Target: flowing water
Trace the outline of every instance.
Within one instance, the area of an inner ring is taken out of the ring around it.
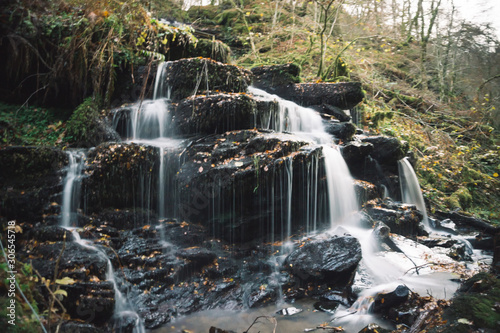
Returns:
[[[398,165],[400,178],[400,185],[402,196],[402,200],[404,203],[415,204],[420,211],[424,215],[423,221],[424,225],[429,229],[429,224],[424,200],[417,177],[412,166],[407,158],[404,158],[398,161]]]
[[[327,186],[325,196],[328,202],[329,235],[349,233],[358,238],[362,246],[363,257],[354,286],[360,297],[351,309],[340,308],[333,318],[330,314],[314,312],[310,302],[304,301],[293,305],[303,307],[305,311],[289,318],[279,318],[275,312],[287,304],[280,304],[256,310],[246,310],[238,313],[214,310],[198,313],[176,320],[165,332],[178,330],[183,327],[196,331],[205,331],[220,320],[222,328],[240,330],[246,329],[257,315],[270,315],[278,318],[279,326],[277,332],[296,332],[308,327],[314,327],[324,321],[332,321],[334,326],[342,325],[349,331],[356,331],[377,320],[370,312],[370,297],[382,290],[392,291],[398,284],[405,284],[412,290],[441,297],[450,297],[456,288],[449,275],[436,275],[429,267],[415,268],[427,263],[429,257],[436,256],[434,261],[450,263],[450,258],[432,253],[425,247],[403,237],[395,237],[395,241],[405,254],[393,252],[376,251],[373,237],[370,230],[359,228],[357,221],[358,206],[351,175],[338,147],[334,143],[333,138],[326,132],[323,120],[317,112],[250,86],[248,92],[258,99],[278,103],[278,108],[255,115],[255,127],[293,134],[315,146],[321,147],[322,156],[314,157],[300,176],[307,181],[303,189],[294,187],[294,175],[298,172],[294,167],[292,157],[283,161],[285,167],[277,182],[278,186],[270,186],[268,195],[272,198],[267,205],[282,205],[280,211],[283,216],[277,217],[274,209],[270,209],[271,242],[275,241],[275,222],[281,221],[281,239],[277,240],[283,244],[279,254],[268,258],[276,269],[269,275],[269,284],[280,285],[280,275],[279,268],[285,256],[293,250],[292,219],[293,197],[299,193],[305,193],[304,202],[305,217],[303,223],[304,229],[311,234],[317,234],[320,222],[319,199],[322,195],[318,189],[319,169],[324,169]],[[157,147],[159,154],[157,211],[160,219],[179,216],[176,208],[179,202],[174,176],[181,166],[178,151],[187,143],[172,136],[170,104],[169,97],[171,88],[163,84],[167,66],[165,62],[158,67],[154,98],[131,106],[129,114],[115,114],[114,123],[116,127],[126,117],[127,138],[132,142]],[[400,162],[401,186],[404,201],[415,204],[425,215],[425,207],[416,176],[408,161],[404,159]],[[111,264],[108,262],[108,279],[113,282],[117,304],[114,315],[128,314],[137,319],[138,329],[142,329],[139,318],[117,286]],[[62,225],[68,228],[73,208],[67,207],[75,194],[73,189],[76,177],[70,166],[64,190]],[[228,205],[213,199],[210,204],[214,222],[220,214],[231,214],[233,220],[237,218],[235,211],[223,211]],[[274,203],[275,194],[279,194],[285,200]],[[87,241],[81,241],[83,246],[91,246]],[[279,286],[278,291],[282,302],[282,292]],[[164,244],[170,244],[162,235]],[[213,186],[214,192],[221,187]],[[217,193],[213,193],[214,198],[218,197]],[[234,189],[234,198],[238,192]]]
[[[85,153],[82,151],[67,151],[69,162],[67,168],[67,173],[64,182],[64,186],[62,196],[61,217],[61,221],[60,223],[62,227],[69,227],[77,224],[77,213],[79,205],[82,174],[85,158]]]

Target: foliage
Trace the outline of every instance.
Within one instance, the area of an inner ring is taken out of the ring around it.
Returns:
[[[2,254],[2,260],[0,263],[0,276],[2,277],[0,281],[0,288],[2,296],[0,298],[0,326],[4,328],[9,327],[9,332],[18,333],[34,333],[41,332],[40,325],[33,314],[32,311],[21,296],[17,289],[15,298],[16,302],[16,325],[14,326],[7,323],[9,319],[7,315],[8,311],[7,307],[10,302],[7,291],[10,282],[6,279],[10,270],[7,265]],[[38,312],[38,305],[37,300],[42,299],[35,287],[35,280],[32,265],[16,262],[16,268],[17,274],[15,274],[18,284],[33,308]]]
[[[83,143],[91,142],[95,137],[99,136],[100,122],[100,117],[98,104],[91,98],[87,98],[84,102],[77,107],[68,121],[66,128],[66,136],[65,141],[79,145]]]
[[[117,72],[136,65],[142,62],[169,56],[173,48],[196,41],[190,27],[172,27],[153,18],[140,1],[136,0],[127,2],[71,0],[61,1],[24,0],[19,2],[14,2],[2,12],[10,18],[7,35],[4,40],[3,52],[6,56],[6,65],[2,72],[10,83],[8,87],[22,97],[36,98],[40,102],[71,106],[78,105],[86,97],[90,95],[103,97],[105,103],[109,103],[113,93]]]
[[[31,106],[24,106],[12,105],[0,102],[0,132],[2,145],[38,145],[42,144],[49,145],[54,145],[62,143],[65,127],[64,119],[63,115],[66,111],[56,109]]]

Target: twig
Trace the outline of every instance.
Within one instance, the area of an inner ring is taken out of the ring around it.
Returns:
[[[256,324],[259,319],[262,318],[268,319],[270,321],[274,324],[274,327],[272,332],[275,333],[276,331],[277,326],[277,322],[276,318],[269,316],[258,316],[250,326],[248,329],[243,332],[244,333],[248,333],[248,332],[254,324]]]

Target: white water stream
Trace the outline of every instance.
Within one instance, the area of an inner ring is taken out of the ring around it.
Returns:
[[[114,320],[119,322],[125,318],[132,318],[135,323],[132,333],[145,333],[145,328],[143,322],[126,297],[121,291],[116,280],[112,264],[107,255],[90,241],[81,239],[76,227],[78,226],[77,211],[80,200],[80,186],[83,173],[85,159],[85,155],[83,151],[68,151],[68,156],[69,162],[64,183],[60,226],[72,232],[75,243],[85,248],[96,252],[101,258],[107,262],[106,280],[112,283],[114,291],[115,306],[114,309]]]

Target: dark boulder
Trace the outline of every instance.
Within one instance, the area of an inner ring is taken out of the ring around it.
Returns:
[[[341,151],[344,158],[350,169],[358,168],[358,164],[362,163],[367,156],[373,152],[374,148],[373,144],[356,141],[351,141],[344,145]]]
[[[333,237],[329,239],[311,241],[306,243],[301,247],[292,252],[285,260],[285,268],[289,270],[298,281],[302,283],[311,283],[325,284],[336,287],[345,287],[351,283],[358,264],[361,259],[361,246],[356,238],[349,236]]]
[[[391,232],[405,236],[413,236],[425,234],[420,223],[423,217],[421,213],[412,205],[399,204],[393,203],[389,206],[383,205],[376,201],[371,201],[366,204],[364,210],[371,216],[373,220],[382,222],[390,228]]]
[[[319,203],[317,207],[317,215],[313,214],[312,209],[308,211],[305,206],[318,198],[311,190],[313,186],[308,186],[306,180],[311,179],[318,188],[324,186],[322,165],[319,161],[322,147],[312,146],[294,135],[253,130],[243,130],[204,138],[187,148],[184,154],[185,161],[177,176],[181,196],[180,215],[181,219],[208,225],[216,235],[235,242],[246,241],[260,237],[270,237],[274,233],[286,232],[283,227],[287,228],[289,215],[292,230],[312,227],[314,216],[322,216],[319,212],[327,209]]]
[[[32,222],[41,221],[43,217],[44,209],[50,205],[51,199],[54,199],[62,190],[62,182],[63,174],[61,171],[68,162],[68,157],[61,149],[49,147],[26,147],[9,146],[0,149],[0,215],[8,219],[16,219],[18,223],[24,221]]]
[[[251,74],[248,70],[235,66],[221,63],[210,59],[202,58],[189,58],[168,62],[165,69],[166,73],[164,84],[173,88],[171,92],[171,97],[172,101],[179,101],[189,96],[205,93],[209,91],[220,92],[233,92],[231,93],[245,92],[251,81]]]
[[[279,65],[261,66],[255,67],[251,69],[253,76],[253,80],[252,84],[257,88],[267,90],[274,93],[275,88],[289,85],[300,82],[300,74],[301,70],[299,66],[293,63],[289,63],[287,64]]]
[[[361,87],[361,83],[357,82],[345,82],[343,83],[314,83],[294,84],[284,87],[276,88],[274,93],[285,99],[290,100],[300,105],[308,107],[310,106],[327,105],[336,107],[342,109],[351,109],[362,101],[364,97],[364,94]],[[335,115],[333,111],[328,107],[323,107],[322,112]]]
[[[383,313],[390,309],[398,306],[406,302],[410,295],[410,291],[407,287],[403,285],[399,285],[394,291],[386,293],[378,293],[375,297],[373,308],[374,313]]]
[[[405,141],[401,141],[398,139],[393,137],[379,136],[375,136],[371,137],[361,138],[362,142],[374,144],[373,145],[374,148],[370,155],[381,164],[386,165],[397,165],[397,161],[405,157],[408,151],[409,147],[408,143]]]
[[[356,127],[353,123],[349,122],[344,122],[340,123],[338,122],[328,121],[326,122],[325,123],[325,131],[330,134],[341,140],[346,141],[350,141],[355,133],[356,131]]]
[[[63,303],[69,315],[73,318],[82,320],[89,323],[103,324],[110,320],[114,314],[115,298],[114,288],[111,282],[104,281],[102,282],[96,282],[78,283],[70,285],[66,285],[62,287],[69,295],[63,299]]]
[[[256,102],[250,96],[243,94],[217,94],[208,96],[197,96],[184,99],[175,109],[172,125],[176,132],[180,134],[220,134],[231,130],[250,129],[254,128],[258,125],[255,123],[257,108]]]
[[[327,115],[341,122],[348,122],[352,120],[352,117],[346,113],[347,112],[343,110],[338,107],[327,104],[323,104],[319,105],[313,105],[309,107],[324,115]]]
[[[357,199],[358,199],[358,203],[361,207],[363,205],[367,202],[374,199],[378,198],[380,195],[379,196],[378,190],[376,186],[368,182],[361,180],[355,180],[354,183],[354,187]]]

